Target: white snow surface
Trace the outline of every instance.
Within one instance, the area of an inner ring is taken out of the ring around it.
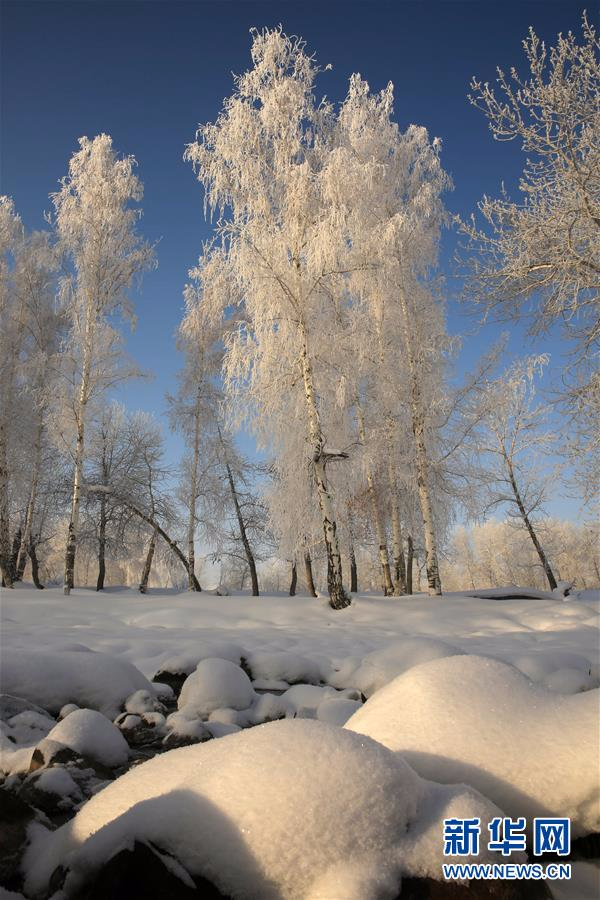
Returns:
[[[54,741],[70,748],[104,765],[113,767],[125,764],[128,758],[128,745],[118,728],[111,723],[102,713],[89,709],[79,709],[72,712],[64,719],[57,723],[47,735],[47,740]]]
[[[74,819],[53,833],[37,829],[25,858],[26,890],[33,895],[43,892],[55,867],[62,864],[70,868],[64,888],[67,898],[109,858],[136,839],[150,842],[176,857],[190,874],[207,876],[227,895],[248,900],[314,900],[342,895],[345,900],[382,900],[396,896],[401,873],[438,877],[442,860],[441,830],[443,817],[477,815],[487,821],[499,812],[493,804],[465,786],[440,786],[423,781],[399,755],[363,736],[321,722],[293,720],[264,725],[207,743],[172,751],[134,768],[87,802]],[[479,858],[489,861],[487,850]]]
[[[179,698],[178,708],[190,716],[194,714],[200,717],[208,716],[214,710],[225,708],[244,710],[251,706],[256,696],[249,677],[237,664],[225,659],[209,658],[201,661],[194,672],[185,679]]]
[[[11,613],[3,612],[3,631],[9,632],[2,637],[8,644],[2,648],[0,660],[0,682],[3,692],[27,699],[54,713],[58,713],[63,706],[74,703],[81,707],[96,709],[113,718],[119,712],[124,701],[137,690],[144,689],[153,693],[152,685],[128,660],[99,652],[92,652],[84,646],[74,649],[64,646],[66,634],[77,633],[81,611],[72,627],[66,624],[66,611],[57,614],[60,622],[58,627],[51,622],[52,611],[44,609],[39,622],[30,622],[28,626],[29,636],[16,634],[14,642],[10,636],[12,631]],[[26,597],[26,591],[4,591],[2,607],[10,609],[12,598],[5,595],[15,593],[17,598]],[[49,649],[37,650],[40,645]],[[31,627],[36,635],[32,639]]]
[[[570,816],[575,837],[600,830],[600,789],[597,764],[600,759],[599,690],[564,697],[534,684],[515,668],[499,661],[475,656],[455,656],[414,667],[379,691],[346,723],[346,728],[374,739],[400,754],[424,777],[440,782],[464,782],[475,787],[512,817],[526,816],[530,825],[534,816]]]

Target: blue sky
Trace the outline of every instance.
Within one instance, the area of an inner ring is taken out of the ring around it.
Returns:
[[[472,74],[493,81],[495,65],[524,67],[521,43],[530,24],[551,44],[558,31],[579,30],[582,6],[575,2],[490,2],[486,0],[431,2],[324,1],[318,2],[187,2],[155,0],[80,0],[76,2],[2,0],[0,191],[11,195],[27,228],[44,227],[43,212],[50,208],[49,192],[55,190],[81,135],[111,134],[118,151],[136,156],[145,189],[143,231],[149,241],[158,241],[158,269],[146,277],[136,301],[138,327],[127,341],[128,350],[143,368],[154,372],[154,379],[132,382],[120,393],[127,406],[163,413],[165,392],[174,390],[178,365],[173,336],[182,314],[181,290],[210,228],[203,219],[201,188],[182,157],[184,145],[193,140],[197,123],[214,119],[232,87],[231,73],[249,68],[250,28],[282,24],[287,33],[301,34],[322,65],[332,63],[333,70],[322,75],[319,90],[334,100],[344,98],[349,74],[358,70],[376,90],[394,81],[396,116],[402,127],[417,122],[443,140],[443,162],[456,187],[447,199],[450,210],[466,216],[485,192],[496,196],[503,181],[514,189],[524,159],[515,144],[494,144],[483,116],[466,99]],[[557,363],[562,350],[557,333],[530,344],[522,327],[511,327],[510,351],[517,353],[546,350]],[[500,331],[500,326],[488,326],[475,337],[466,338],[459,368],[467,369]],[[449,330],[460,335],[473,330],[474,322],[450,296]],[[551,504],[552,513],[575,516],[577,504],[562,497]],[[456,237],[447,234],[442,245],[442,267],[448,273]],[[180,451],[179,439],[168,435],[169,457],[174,461]]]

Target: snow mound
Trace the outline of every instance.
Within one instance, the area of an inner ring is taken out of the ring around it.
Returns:
[[[316,684],[323,680],[321,668],[317,662],[299,654],[290,652],[271,652],[261,651],[252,653],[246,660],[253,681],[266,688],[273,684],[284,683],[290,685],[301,683]]]
[[[154,693],[151,684],[140,671],[124,659],[90,651],[86,650],[57,650],[53,652],[30,650],[4,649],[0,661],[0,681],[4,692],[28,699],[56,715],[66,704],[75,703],[79,706],[99,710],[112,719],[119,713],[126,698],[141,689]]]
[[[598,727],[598,690],[572,696],[557,695],[531,683],[521,672],[503,662],[475,656],[455,656],[418,666],[396,679],[371,698],[346,724],[347,729],[369,736],[402,755],[423,776],[439,782],[463,782],[473,786],[513,817],[568,816],[572,819],[574,837],[599,830],[600,823],[597,765],[600,752],[600,733]]]
[[[113,725],[102,713],[89,709],[79,709],[72,712],[64,719],[57,723],[47,736],[47,740],[61,744],[108,767],[114,767],[122,765],[127,762],[129,752],[127,743],[118,728]]]
[[[370,900],[396,897],[401,873],[439,877],[442,858],[441,819],[450,814],[478,815],[485,820],[498,813],[491,803],[463,786],[438,786],[423,781],[401,757],[368,738],[317,721],[288,721],[271,723],[203,744],[176,750],[155,758],[129,771],[87,802],[74,819],[55,832],[36,831],[25,858],[26,892],[34,896],[44,892],[57,865],[69,869],[64,887],[66,897],[73,896],[115,852],[138,839],[172,855],[190,874],[208,877],[226,896],[272,900],[331,897],[336,880],[343,874],[344,897]]]
[[[242,710],[250,707],[256,696],[250,680],[244,671],[236,664],[228,660],[216,658],[209,658],[201,661],[193,673],[184,682],[178,702],[178,708],[185,711],[188,718],[195,714],[200,717],[207,716],[216,709],[227,708]]]
[[[367,698],[399,675],[417,665],[436,659],[461,654],[463,651],[442,640],[425,636],[411,635],[391,643],[383,649],[374,651],[366,655],[360,665],[352,671],[354,660],[345,665],[341,664],[339,669],[329,681],[336,686],[343,686],[351,684],[362,692]]]

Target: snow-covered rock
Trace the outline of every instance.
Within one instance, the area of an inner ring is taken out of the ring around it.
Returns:
[[[198,746],[177,750],[135,767],[90,800],[73,820],[54,832],[36,832],[25,859],[26,890],[34,896],[45,890],[56,866],[66,866],[65,897],[71,896],[120,850],[139,840],[172,855],[192,876],[205,876],[227,896],[288,899],[336,897],[384,900],[397,896],[401,874],[439,877],[442,859],[441,822],[446,815],[477,815],[487,821],[499,811],[474,791],[463,786],[441,786],[424,782],[399,755],[364,737],[319,721],[274,722]],[[489,861],[490,854],[484,850],[478,860]],[[524,855],[515,853],[510,861],[521,861]]]
[[[598,726],[598,691],[570,696],[556,695],[534,684],[513,667],[495,660],[472,656],[455,656],[421,665],[399,677],[375,694],[346,724],[347,729],[366,735],[399,753],[423,776],[439,782],[464,782],[477,788],[513,818],[549,815],[571,817],[574,837],[599,830],[600,816],[597,764],[600,757],[600,730]]]
[[[196,715],[200,717],[207,716],[214,710],[222,708],[241,710],[249,708],[255,699],[255,693],[250,680],[245,672],[236,664],[228,660],[216,658],[209,658],[201,661],[194,672],[184,682],[178,702],[178,708],[185,711],[188,716]]]
[[[89,709],[79,709],[74,711],[66,718],[57,723],[47,736],[47,741],[53,741],[69,748],[86,757],[107,767],[116,767],[126,764],[129,753],[127,743],[119,730],[102,713]]]
[[[99,710],[112,718],[116,716],[128,696],[141,689],[152,692],[151,684],[132,664],[123,659],[85,649],[55,651],[27,650],[5,648],[0,658],[0,682],[6,692],[29,700],[54,713],[58,713],[65,704],[75,703],[79,706]]]

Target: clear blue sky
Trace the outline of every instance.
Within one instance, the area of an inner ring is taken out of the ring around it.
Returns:
[[[1,124],[0,191],[13,197],[26,227],[43,227],[43,211],[50,209],[49,192],[55,190],[81,135],[111,134],[118,151],[136,156],[145,189],[143,231],[149,241],[160,239],[157,270],[146,277],[136,303],[139,320],[136,333],[128,339],[128,350],[143,367],[154,372],[154,380],[130,383],[121,395],[128,406],[163,413],[165,391],[174,390],[178,364],[173,335],[182,315],[182,286],[209,230],[203,218],[201,189],[182,157],[184,145],[193,140],[197,123],[214,119],[232,88],[231,74],[249,68],[250,28],[282,24],[286,32],[302,35],[321,64],[332,63],[333,70],[322,75],[319,90],[335,100],[344,98],[349,74],[358,70],[376,90],[394,81],[397,118],[402,127],[417,122],[443,140],[443,161],[456,186],[447,203],[452,211],[466,216],[485,192],[496,196],[502,181],[514,187],[523,159],[516,145],[494,144],[483,116],[466,99],[471,75],[492,81],[496,65],[524,67],[521,43],[530,24],[550,44],[559,31],[578,31],[583,7],[576,2],[490,2],[486,0],[431,2],[382,2],[322,0],[318,2],[187,2],[155,0],[81,0],[74,2],[3,0],[1,7]],[[533,345],[525,341],[522,328],[512,328],[512,351],[548,350],[557,362],[562,349],[556,334]],[[475,338],[466,340],[460,367],[468,368],[500,329],[488,327]],[[474,326],[452,299],[449,305],[449,328],[454,334],[470,331]],[[552,513],[575,515],[576,505],[563,499],[552,504]],[[443,267],[447,272],[455,240],[450,234],[443,240]],[[181,450],[177,438],[169,436],[169,454],[173,460]]]

